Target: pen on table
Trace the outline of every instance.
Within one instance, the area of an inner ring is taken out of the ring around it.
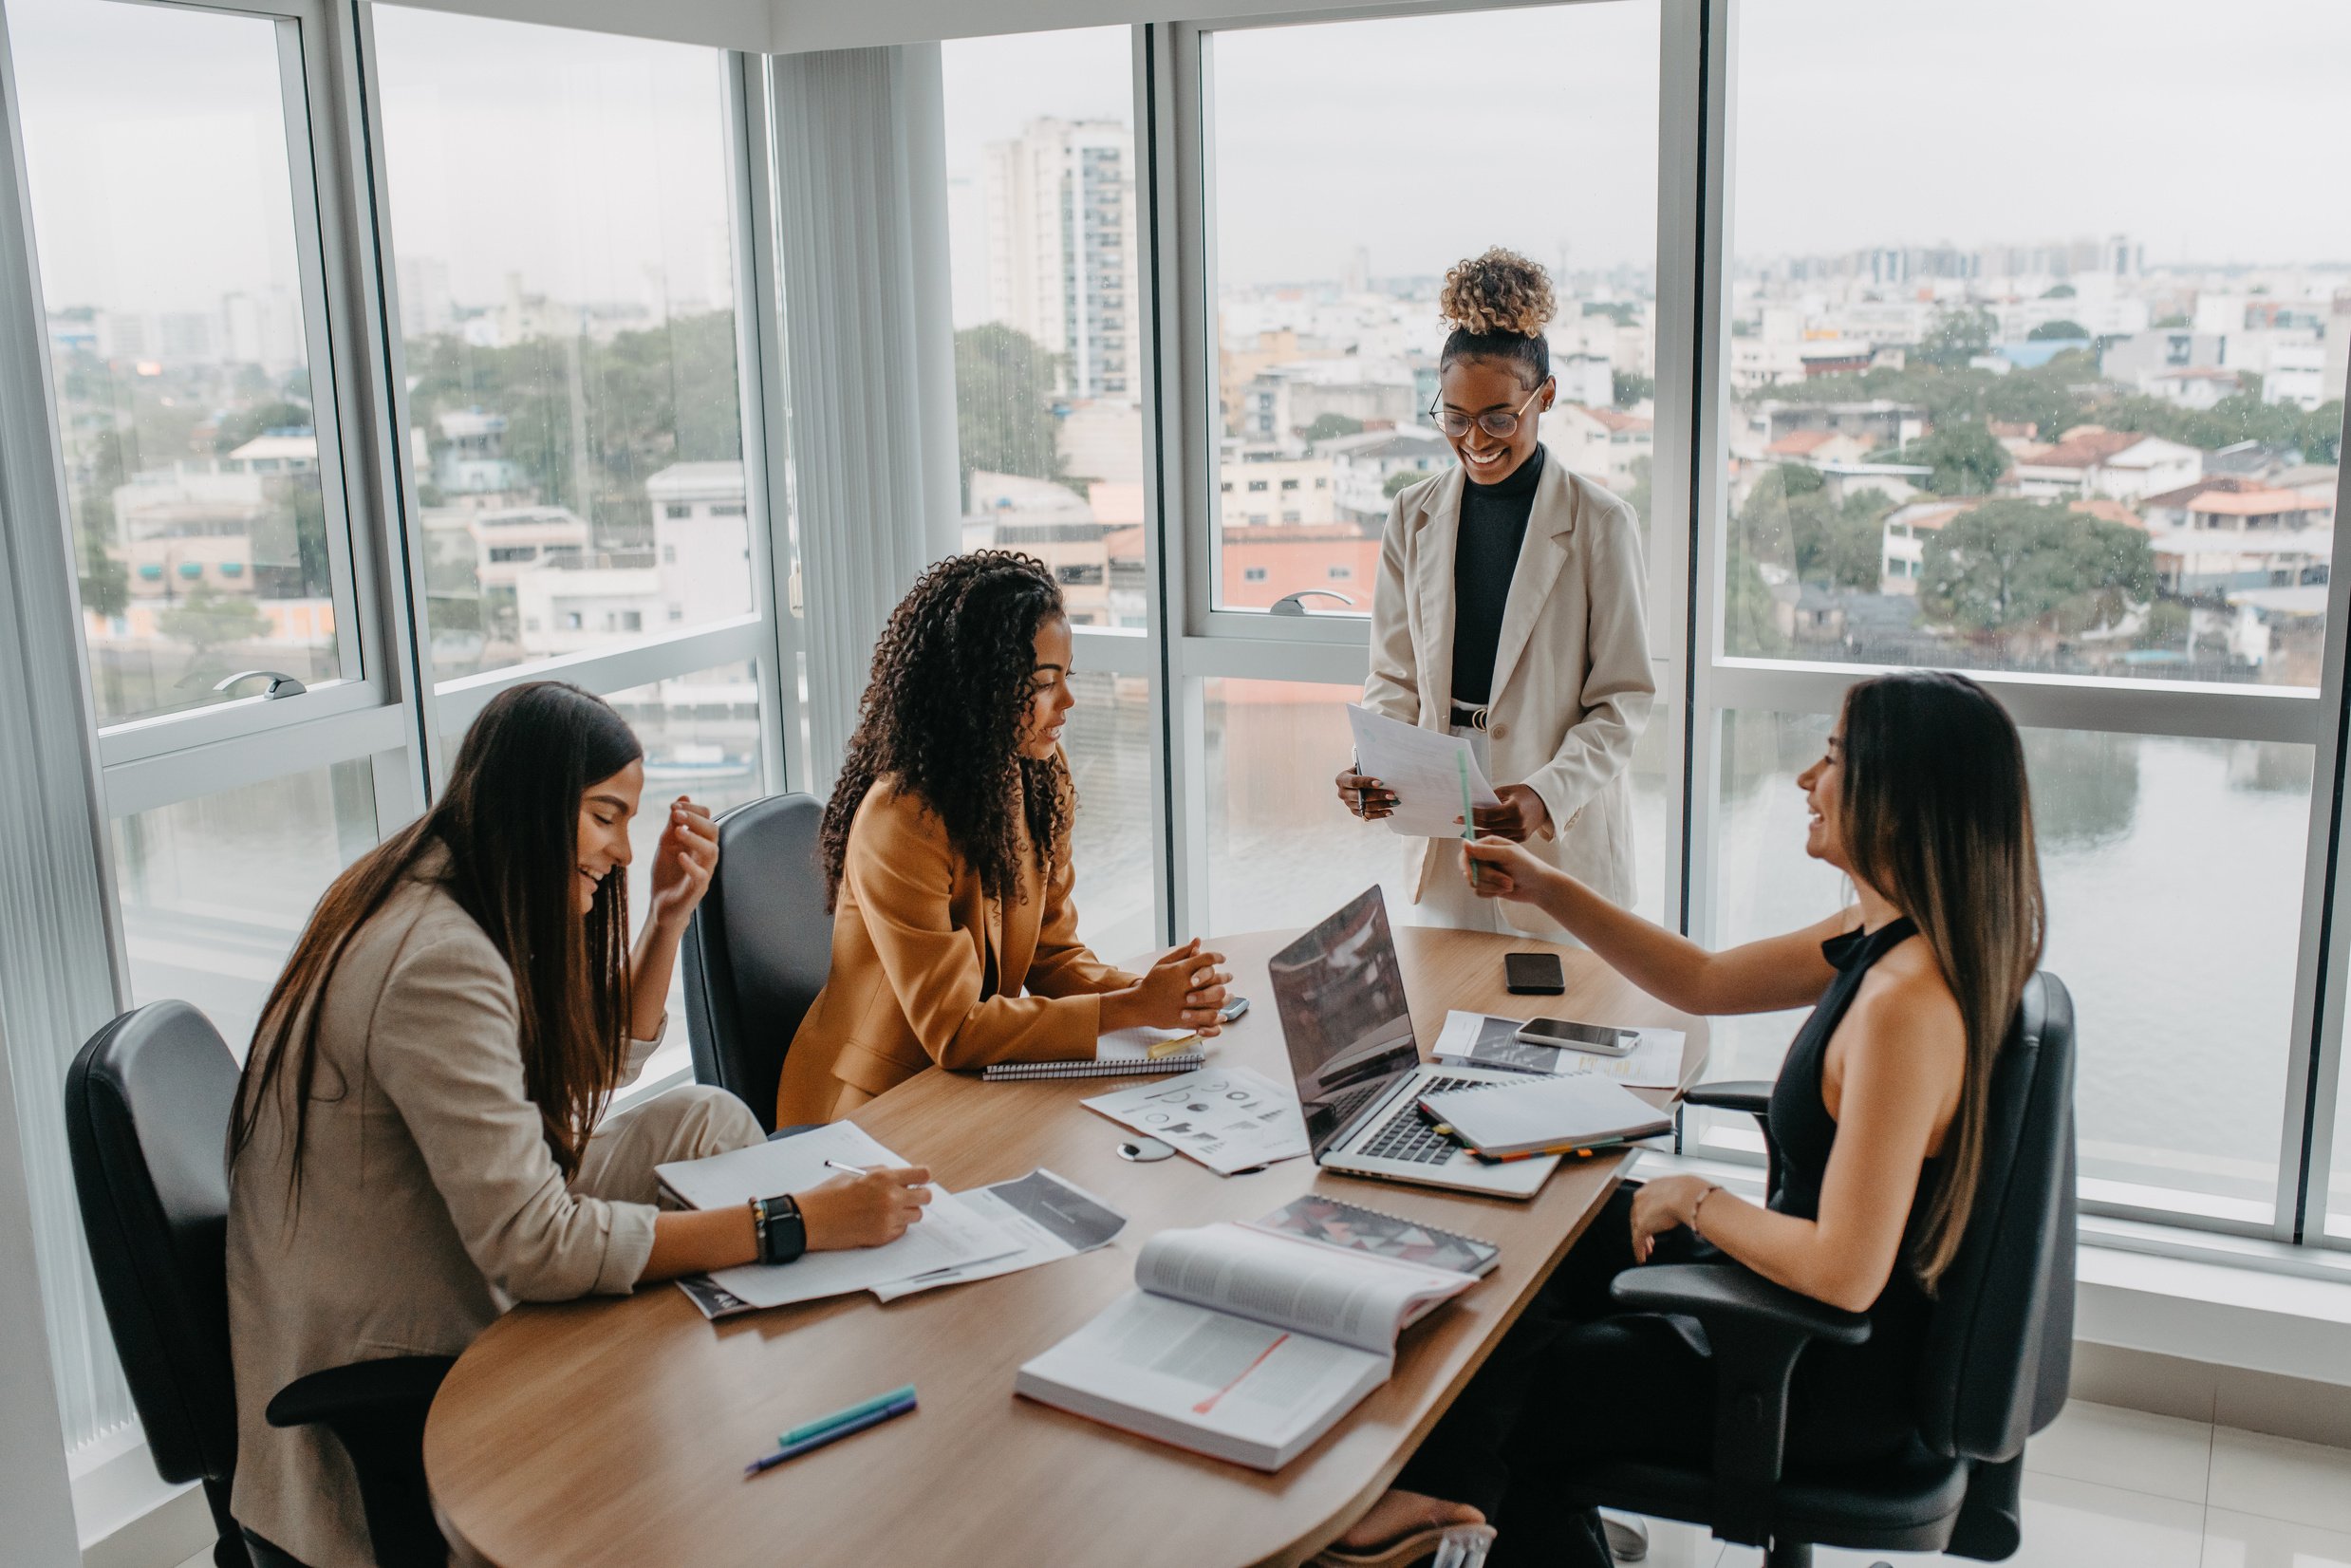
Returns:
[[[826,1167],[843,1171],[855,1176],[864,1176],[871,1173],[871,1167],[863,1167],[831,1159],[828,1159],[823,1162]]]
[[[1464,810],[1463,820],[1465,844],[1475,841],[1471,793],[1467,770],[1467,757],[1465,753],[1456,753],[1459,768]],[[1474,857],[1466,857],[1468,865],[1470,881],[1473,887],[1480,886],[1479,864]]]
[[[864,1415],[827,1427],[810,1436],[780,1447],[774,1452],[753,1462],[744,1468],[746,1477],[757,1475],[797,1456],[917,1409],[916,1398],[910,1393]]]
[[[901,1401],[911,1401],[915,1396],[915,1385],[908,1384],[793,1428],[782,1433],[777,1440],[779,1447],[788,1447],[837,1426],[841,1426]]]

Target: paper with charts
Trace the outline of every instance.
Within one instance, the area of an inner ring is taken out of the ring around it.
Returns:
[[[1461,838],[1462,779],[1465,769],[1473,807],[1483,810],[1501,805],[1466,738],[1403,723],[1352,703],[1348,710],[1358,773],[1377,779],[1398,798],[1387,824],[1397,834],[1430,838]]]
[[[1309,1153],[1295,1092],[1243,1068],[1210,1066],[1172,1078],[1087,1099],[1082,1104],[1112,1120],[1168,1145],[1219,1173],[1228,1175]]]

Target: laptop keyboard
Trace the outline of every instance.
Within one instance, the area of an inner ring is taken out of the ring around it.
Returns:
[[[1434,1076],[1423,1082],[1416,1092],[1395,1111],[1380,1128],[1355,1149],[1357,1155],[1409,1163],[1442,1165],[1461,1151],[1461,1146],[1438,1129],[1437,1125],[1422,1114],[1416,1102],[1421,1095],[1453,1090],[1479,1087],[1488,1081]]]

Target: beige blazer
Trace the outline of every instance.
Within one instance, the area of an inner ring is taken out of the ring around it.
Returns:
[[[1091,1058],[1099,1034],[1100,994],[1135,984],[1135,977],[1102,961],[1078,940],[1073,868],[1065,845],[1049,878],[1034,858],[1022,866],[1016,899],[990,899],[928,807],[886,777],[872,785],[852,821],[834,920],[830,975],[788,1050],[778,1089],[778,1126],[836,1119],[931,1065],[973,1070],[997,1062]]]
[[[437,852],[352,939],[325,997],[298,1206],[289,1200],[290,1073],[279,1079],[287,1093],[261,1107],[252,1139],[232,1168],[227,1234],[227,1278],[239,1444],[232,1507],[239,1521],[313,1568],[373,1568],[356,1482],[343,1448],[322,1428],[273,1429],[263,1418],[268,1400],[298,1376],[364,1359],[459,1353],[513,1301],[629,1292],[653,1246],[654,1208],[574,1195],[546,1145],[538,1110],[526,1094],[512,973],[485,932],[432,877],[447,864]],[[638,1042],[625,1068],[632,1079],[654,1042]]]
[[[1630,505],[1547,454],[1506,602],[1489,702],[1490,773],[1494,784],[1527,783],[1544,799],[1556,836],[1529,841],[1529,849],[1622,905],[1634,898],[1629,765],[1655,696],[1644,610],[1646,583],[1639,521]],[[1399,492],[1385,532],[1372,621],[1365,706],[1389,717],[1438,732],[1449,730],[1456,547],[1465,477],[1458,466]],[[1414,896],[1417,901],[1438,867],[1457,870],[1449,846],[1430,839],[1415,852]],[[1504,901],[1502,912],[1519,929],[1550,933],[1550,923],[1531,906]]]

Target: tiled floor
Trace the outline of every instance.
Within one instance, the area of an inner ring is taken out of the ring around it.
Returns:
[[[2025,1568],[2351,1568],[2351,1451],[2078,1401],[2027,1448],[2024,1543],[2010,1563]],[[1658,1568],[1757,1568],[1761,1551],[1727,1546],[1687,1525],[1653,1521],[1650,1563]],[[1912,1565],[1962,1559],[1822,1550],[1819,1568],[1866,1568],[1876,1561]],[[209,1568],[209,1558],[198,1556],[181,1568]]]
[[[2351,1451],[2078,1401],[2027,1447],[2023,1545],[2010,1562],[2024,1568],[2351,1568]],[[1763,1555],[1755,1549],[1723,1546],[1677,1525],[1655,1540],[1651,1559],[1662,1568],[1755,1568]],[[1822,1550],[1816,1559],[1820,1568],[1865,1568],[1876,1560],[1907,1565],[1962,1559]]]

